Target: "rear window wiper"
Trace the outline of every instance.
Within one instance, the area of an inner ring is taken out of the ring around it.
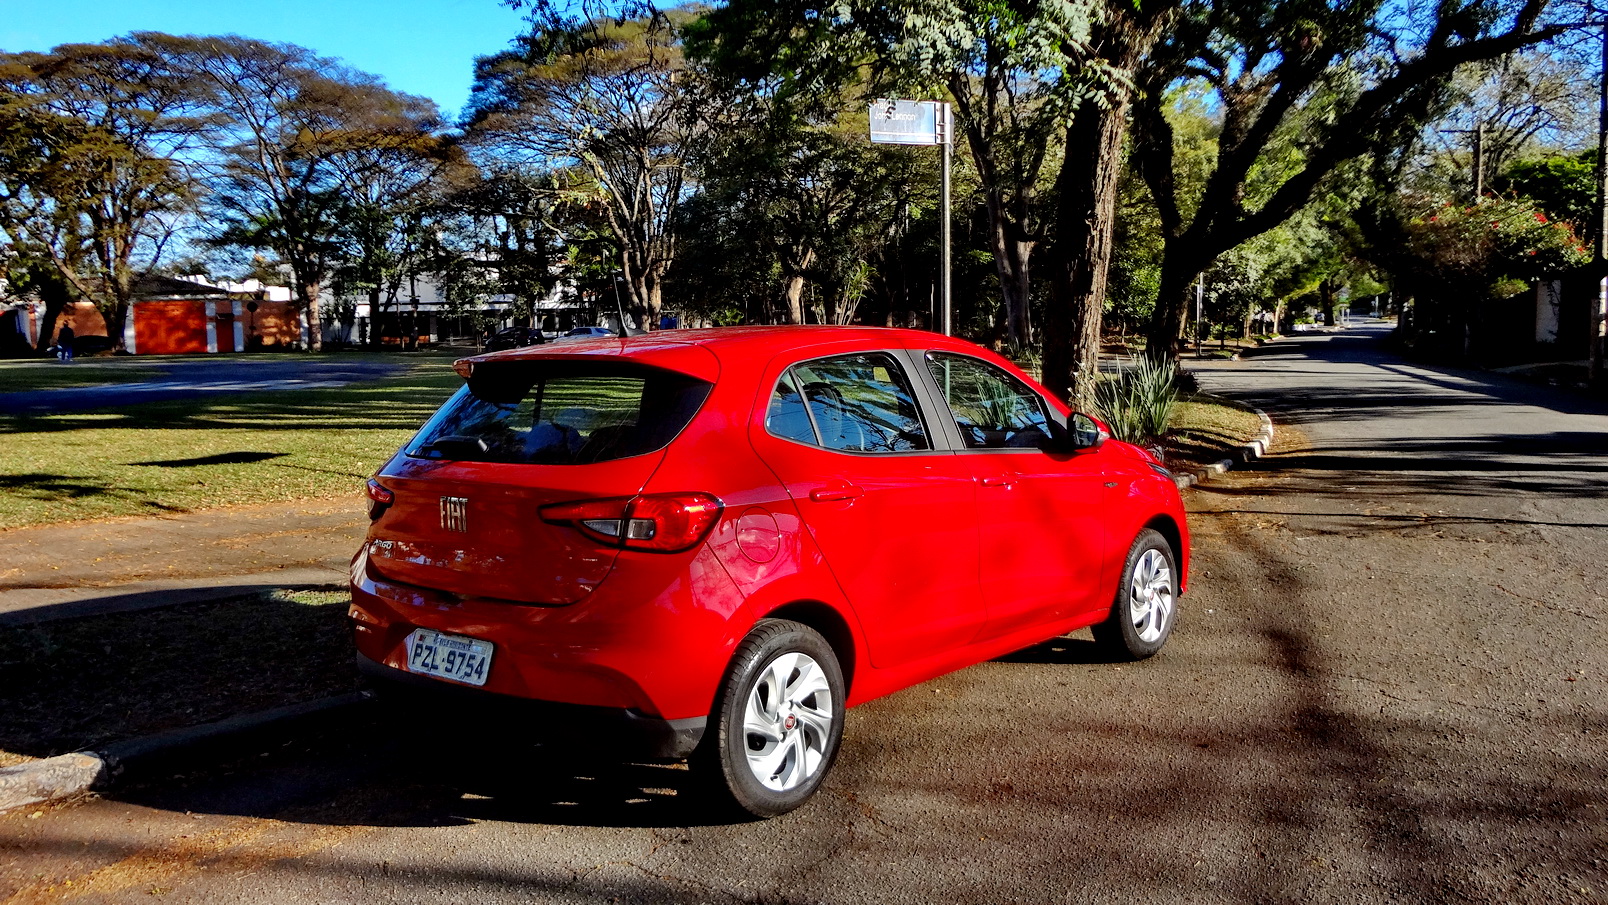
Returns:
[[[490,451],[489,444],[482,438],[459,436],[447,436],[432,441],[418,448],[414,454],[423,457],[457,459],[483,456]]]

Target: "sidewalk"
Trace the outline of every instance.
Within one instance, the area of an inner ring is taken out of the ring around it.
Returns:
[[[34,631],[28,627],[75,617],[99,616],[241,597],[265,590],[301,587],[342,588],[349,563],[369,524],[360,499],[345,499],[250,506],[177,515],[46,526],[0,531],[0,632]],[[0,767],[0,811],[104,787],[126,770],[138,767],[160,771],[217,746],[284,731],[291,723],[312,725],[339,719],[368,697],[354,691],[116,742],[88,750]]]

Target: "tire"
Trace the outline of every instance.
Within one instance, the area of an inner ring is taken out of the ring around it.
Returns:
[[[1155,530],[1146,528],[1137,536],[1126,558],[1109,618],[1091,628],[1096,641],[1113,660],[1142,660],[1155,654],[1163,647],[1171,633],[1177,618],[1177,568],[1175,554],[1166,539]]]
[[[816,791],[835,760],[843,730],[845,692],[841,669],[835,653],[820,634],[802,623],[766,618],[758,623],[736,650],[720,690],[703,747],[694,756],[694,768],[704,775],[706,789],[745,814],[761,818],[778,816],[802,805]]]

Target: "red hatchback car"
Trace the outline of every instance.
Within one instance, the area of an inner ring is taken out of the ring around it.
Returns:
[[[631,742],[635,756],[691,760],[715,792],[759,817],[785,813],[811,796],[834,761],[848,707],[1085,626],[1117,657],[1147,658],[1167,641],[1185,581],[1190,539],[1174,481],[1148,452],[1112,439],[1092,417],[1070,413],[1007,361],[974,345],[931,333],[892,329],[783,327],[679,331],[538,346],[458,361],[465,384],[369,484],[372,527],[352,566],[352,617],[360,662],[379,679],[523,704],[533,722],[578,742]]]

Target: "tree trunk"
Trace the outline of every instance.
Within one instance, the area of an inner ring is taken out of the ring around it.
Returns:
[[[643,330],[651,331],[659,329],[659,325],[662,309],[663,270],[656,267],[650,270],[650,275],[646,285],[647,295],[644,307],[643,323],[639,325]]]
[[[804,323],[804,316],[802,300],[805,279],[802,274],[795,274],[788,277],[785,282],[783,296],[785,307],[786,322],[795,325]]]
[[[1051,297],[1046,313],[1043,349],[1043,385],[1081,410],[1091,410],[1098,376],[1098,354],[1107,277],[1113,246],[1115,197],[1123,161],[1123,148],[1131,96],[1127,82],[1113,83],[1102,103],[1084,102],[1068,129],[1062,166],[1057,178],[1058,193],[1057,224],[1060,232],[1050,265]],[[1107,17],[1091,37],[1090,47],[1116,73],[1132,75],[1176,14],[1178,4],[1170,0],[1142,4],[1106,6]]]
[[[1033,340],[1030,319],[1030,281],[1029,262],[1035,243],[1010,237],[1002,201],[991,192],[987,204],[989,220],[989,238],[1000,286],[1005,315],[1005,336],[1013,351],[1020,351],[1030,347]]]
[[[322,336],[319,307],[319,295],[321,291],[321,280],[316,280],[299,280],[302,306],[308,321],[308,352],[322,352]]]
[[[126,352],[125,335],[125,326],[131,313],[132,300],[128,299],[120,299],[115,302],[109,315],[105,317],[108,337],[112,344],[111,348],[119,352]]]
[[[1159,362],[1176,360],[1182,351],[1185,326],[1194,302],[1195,283],[1211,261],[1199,252],[1203,243],[1186,232],[1177,239],[1169,239],[1165,242],[1157,299],[1147,334],[1147,357]]]
[[[784,316],[789,324],[805,324],[803,293],[806,281],[805,273],[812,265],[816,257],[814,249],[806,244],[782,246],[781,265],[786,278],[783,287]]]
[[[1121,170],[1123,140],[1126,127],[1126,102],[1122,99],[1103,109],[1090,105],[1081,110],[1067,133],[1065,158],[1058,179],[1060,237],[1050,251],[1049,270],[1051,291],[1045,319],[1043,349],[1043,383],[1048,389],[1080,410],[1092,410],[1108,270],[1113,246],[1115,197]]]
[[[369,307],[369,317],[368,344],[372,347],[377,347],[381,344],[378,332],[379,315],[381,306],[381,288],[377,284],[370,287],[368,295]]]

